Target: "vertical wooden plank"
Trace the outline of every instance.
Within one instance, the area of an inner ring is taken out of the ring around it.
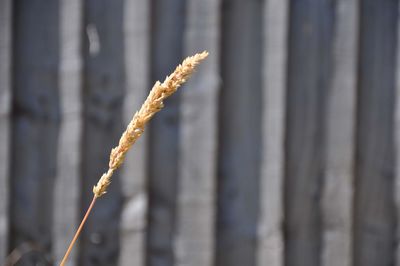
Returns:
[[[51,230],[52,226],[55,172],[57,159],[57,151],[59,124],[60,119],[58,75],[59,63],[59,1],[45,0],[35,1],[14,1],[14,40],[13,45],[14,51],[13,96],[13,116],[11,145],[10,214],[10,251],[24,245],[36,251],[23,255],[20,265],[33,265],[46,263],[52,244]]]
[[[219,154],[217,199],[218,203],[217,218],[217,236],[216,265],[220,266],[227,265],[233,266],[240,265],[252,266],[256,264],[257,227],[259,216],[259,189],[261,150],[261,122],[262,72],[261,68],[262,54],[262,27],[263,1],[255,1],[224,0],[222,4],[221,55],[222,76],[223,84],[220,96],[219,131]]]
[[[398,8],[398,1],[384,1],[379,2],[368,0],[362,0],[360,7],[360,27],[358,93],[356,144],[354,223],[354,266],[386,265],[394,265],[395,229],[394,180],[394,128],[395,66],[397,42]]]
[[[146,143],[148,135],[144,134],[127,155],[121,175],[124,200],[122,212],[120,233],[121,237],[121,247],[119,265],[131,265],[138,266],[144,264],[145,252],[145,235],[147,200],[146,182],[147,174],[147,148]],[[126,92],[123,113],[124,124],[128,124],[132,117],[135,111],[139,109],[148,92],[149,86],[148,82],[149,74],[149,53],[150,5],[148,0],[125,0],[124,17],[125,58],[126,76]]]
[[[217,99],[219,84],[219,79],[218,75],[219,67],[219,0],[212,0],[202,1],[192,0],[187,2],[186,13],[185,41],[184,50],[187,55],[206,50],[210,51],[210,56],[194,75],[181,93],[181,115],[180,119],[181,129],[179,170],[177,220],[177,233],[175,245],[176,265],[199,266],[213,265],[214,241],[214,218],[216,163],[217,131]]]
[[[288,79],[286,129],[285,188],[284,204],[285,212],[285,266],[315,266],[321,264],[320,256],[321,248],[321,220],[320,203],[323,173],[324,149],[324,129],[323,124],[325,117],[325,100],[329,90],[329,76],[331,72],[331,52],[333,16],[334,11],[331,1],[292,0],[290,6],[288,66]]]
[[[70,242],[77,227],[79,208],[79,195],[80,189],[79,185],[80,149],[81,123],[81,60],[82,0],[62,0],[60,8],[61,17],[60,38],[61,39],[60,46],[61,51],[60,74],[61,109],[62,121],[60,127],[59,146],[57,159],[57,177],[55,183],[55,193],[53,235],[55,264],[59,264]],[[67,265],[76,265],[75,261],[77,248],[75,248],[69,258]]]
[[[397,47],[396,54],[397,52],[396,65],[396,71],[395,76],[396,80],[395,97],[395,113],[394,130],[395,152],[395,172],[395,196],[396,218],[396,235],[397,239],[400,239],[400,228],[399,224],[400,218],[400,27],[398,23],[397,28]],[[395,247],[395,266],[400,266],[400,245],[397,244]],[[399,8],[400,11],[400,5]],[[400,23],[400,21],[397,22]]]
[[[179,113],[179,100],[180,90],[166,102],[166,108],[155,117],[150,124],[149,139],[149,160],[148,164],[149,176],[148,186],[149,190],[149,203],[146,264],[149,266],[174,265],[173,242],[175,231],[176,202],[178,167]],[[177,64],[181,62],[182,56],[183,33],[185,20],[185,0],[166,1],[162,0],[153,0],[152,4],[151,69],[151,81],[160,80],[173,71]]]
[[[11,66],[11,18],[11,1],[6,0],[4,1],[0,1],[0,62],[2,62],[0,65],[0,262],[4,261],[7,252],[8,224],[8,177],[9,155],[9,123],[11,92],[10,84]]]
[[[333,69],[329,96],[327,100],[326,129],[326,146],[325,173],[322,196],[322,222],[323,238],[322,265],[329,266],[352,266],[352,235],[353,177],[355,110],[357,48],[358,0],[340,0],[335,3],[335,22],[333,50]]]
[[[102,173],[106,171],[108,167],[109,156],[111,148],[116,145],[123,129],[122,120],[122,110],[124,95],[124,49],[123,28],[124,0],[118,0],[110,1],[106,0],[84,0],[84,16],[85,42],[83,52],[84,59],[83,94],[84,104],[83,108],[84,118],[83,137],[81,146],[82,154],[82,166],[81,170],[82,182],[82,216],[93,196],[92,188]],[[117,265],[120,242],[119,230],[122,199],[121,186],[118,172],[117,172],[109,189],[106,197],[98,200],[95,208],[89,218],[81,239],[81,247],[79,261],[80,265]]]
[[[264,11],[264,47],[263,80],[263,116],[262,120],[263,126],[263,145],[261,179],[261,198],[259,232],[259,239],[257,251],[257,265],[279,266],[283,265],[283,255],[284,249],[282,225],[283,219],[283,181],[284,175],[283,171],[284,165],[285,105],[286,85],[286,67],[287,51],[286,47],[288,18],[288,0],[267,0]]]

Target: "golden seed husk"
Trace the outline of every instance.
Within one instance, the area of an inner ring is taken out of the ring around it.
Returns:
[[[93,189],[93,192],[96,197],[100,197],[106,193],[107,188],[111,182],[111,178],[114,171],[123,163],[126,153],[143,133],[146,125],[153,116],[164,107],[163,102],[166,98],[172,95],[182,84],[188,80],[198,64],[208,56],[208,52],[205,51],[186,58],[181,64],[177,66],[175,70],[171,75],[167,76],[163,83],[157,81],[154,85],[145,101],[139,110],[134,115],[120,139],[118,146],[112,149],[110,156],[109,166],[109,170],[101,176],[97,184]]]

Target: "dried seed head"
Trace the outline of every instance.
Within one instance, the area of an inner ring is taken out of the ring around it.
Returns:
[[[156,113],[163,108],[163,101],[177,90],[190,76],[194,71],[196,66],[207,57],[208,53],[206,51],[187,58],[175,70],[170,76],[167,76],[163,83],[157,81],[150,92],[148,97],[138,112],[134,116],[120,140],[118,146],[114,148],[111,152],[109,166],[112,170],[118,168],[123,162],[125,155],[128,150],[144,132],[144,127],[153,116]]]
[[[106,190],[109,185],[110,185],[111,181],[111,177],[113,173],[114,170],[113,169],[109,169],[106,173],[105,172],[99,180],[96,186],[93,187],[93,192],[94,194],[97,198],[105,194],[106,194]]]
[[[154,115],[164,107],[163,101],[174,93],[191,75],[194,71],[197,65],[208,56],[208,52],[205,51],[186,58],[181,64],[177,66],[175,70],[171,75],[167,76],[163,83],[157,81],[154,85],[145,101],[138,112],[135,113],[127,128],[120,138],[118,146],[112,149],[110,156],[109,166],[109,170],[101,177],[96,186],[93,187],[93,192],[97,198],[105,194],[108,186],[111,182],[111,178],[113,171],[119,167],[123,163],[126,153],[142,134],[143,134],[145,126]]]

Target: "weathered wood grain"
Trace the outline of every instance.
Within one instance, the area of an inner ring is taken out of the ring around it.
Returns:
[[[324,126],[326,98],[329,93],[329,76],[331,72],[331,66],[333,15],[334,10],[330,2],[326,1],[292,0],[290,6],[290,15],[288,49],[288,72],[286,129],[285,188],[284,192],[285,230],[285,266],[316,266],[321,264],[320,256],[321,250],[321,216],[320,205],[322,182],[324,171]]]
[[[259,205],[261,145],[261,120],[262,72],[261,68],[262,56],[262,20],[263,6],[261,1],[222,1],[221,55],[222,87],[219,105],[219,149],[217,203],[217,232],[216,265],[220,266],[229,265],[245,265],[252,266],[256,264],[256,249],[259,213]]]
[[[8,177],[9,155],[9,142],[10,138],[9,133],[9,121],[11,102],[11,84],[10,80],[11,70],[11,29],[12,21],[11,0],[6,0],[4,1],[0,1],[0,62],[2,62],[0,65],[0,262],[4,261],[7,251],[8,227]]]
[[[213,265],[214,253],[214,232],[215,195],[217,131],[217,100],[219,85],[219,78],[218,74],[219,66],[219,0],[212,0],[202,1],[193,0],[187,1],[186,14],[185,40],[184,47],[185,55],[190,55],[207,49],[211,55],[205,60],[181,92],[181,114],[180,119],[181,129],[180,148],[177,217],[177,234],[174,245],[176,258],[176,265],[199,266]]]
[[[143,136],[128,154],[122,169],[115,176],[108,194],[99,200],[67,265],[129,265],[170,266],[174,265],[307,266],[372,266],[400,265],[400,155],[400,105],[399,0],[264,0],[174,0],[170,1],[156,0],[0,0],[0,265],[7,253],[23,244],[31,253],[23,251],[23,260],[17,265],[58,264],[92,195],[92,187],[107,168],[109,153],[134,113],[140,106],[154,81],[164,79],[185,56],[207,49],[211,54],[181,91],[165,103],[166,108],[151,121],[148,135]]]
[[[149,137],[149,160],[148,164],[149,176],[148,187],[149,203],[146,266],[173,266],[174,264],[173,241],[175,236],[177,181],[178,173],[179,121],[179,99],[180,91],[179,91],[166,101],[164,109],[154,117],[150,124]],[[160,0],[154,0],[151,14],[152,24],[151,49],[150,53],[151,61],[150,81],[162,80],[182,61],[183,34],[185,21],[185,0],[179,0],[166,1]]]
[[[13,115],[11,141],[10,218],[10,251],[23,245],[29,245],[35,252],[25,253],[20,261],[21,265],[30,265],[43,264],[48,259],[52,244],[51,230],[52,226],[54,191],[54,183],[56,172],[58,135],[60,119],[58,67],[59,69],[59,1],[45,0],[38,1],[14,1],[13,64]],[[45,5],[47,12],[42,12]]]
[[[322,228],[323,232],[322,265],[329,266],[352,266],[352,231],[353,181],[354,135],[356,102],[357,58],[358,0],[342,0],[335,3],[335,20],[333,46],[333,65],[329,96],[327,100],[327,113],[325,118],[326,138],[325,173],[322,191]]]
[[[145,243],[147,203],[147,192],[146,188],[147,176],[147,133],[141,137],[141,138],[134,146],[127,156],[121,174],[124,202],[122,211],[120,235],[121,235],[121,248],[119,264],[128,266],[132,265],[137,266],[144,264],[145,256]],[[123,118],[124,124],[128,124],[132,117],[135,111],[139,109],[146,96],[150,86],[149,81],[149,68],[150,20],[150,2],[147,0],[129,0],[125,1],[124,16],[125,59],[126,87],[126,93],[124,101]]]
[[[59,264],[63,257],[77,227],[78,219],[82,218],[79,215],[80,171],[79,173],[80,161],[81,113],[81,68],[82,14],[82,0],[62,0],[60,8],[61,19],[60,34],[60,51],[61,55],[60,68],[60,96],[61,112],[62,118],[60,128],[60,134],[58,144],[57,169],[57,177],[55,183],[55,193],[54,214],[53,235],[55,264]],[[79,247],[77,246],[73,251],[69,258],[67,265],[76,265],[76,254]]]
[[[395,153],[395,168],[396,173],[395,176],[395,196],[396,218],[396,238],[400,240],[400,228],[399,224],[400,218],[400,28],[398,24],[397,29],[397,47],[396,54],[397,52],[396,63],[396,71],[395,75],[396,79],[395,88],[395,106],[394,129]],[[395,247],[395,264],[393,265],[400,266],[400,245],[397,244]]]
[[[394,265],[394,248],[397,241],[395,237],[395,221],[394,188],[395,175],[394,140],[394,112],[395,90],[395,67],[397,43],[398,11],[398,1],[387,1],[379,2],[368,0],[363,0],[360,4],[360,24],[358,93],[356,144],[354,214],[354,266]]]
[[[105,0],[84,0],[84,27],[85,31],[83,53],[84,58],[83,93],[83,138],[81,143],[82,163],[81,173],[82,183],[82,199],[81,204],[82,216],[93,196],[92,188],[103,172],[107,170],[111,148],[117,144],[123,130],[122,115],[124,92],[124,72],[125,68],[124,59],[124,46],[123,29],[124,1],[120,0],[109,1]],[[122,200],[121,185],[118,171],[112,178],[112,183],[105,197],[98,200],[95,207],[88,220],[80,242],[81,246],[79,260],[79,265],[117,265],[120,244],[119,231]]]
[[[288,1],[284,0],[268,0],[265,5],[264,12],[263,34],[264,34],[263,78],[262,139],[263,143],[261,177],[260,185],[261,189],[261,194],[259,230],[259,240],[257,250],[257,265],[279,266],[283,265],[283,257],[284,247],[282,226],[283,218],[283,183],[284,175],[283,171],[284,163],[284,150],[285,114],[286,108],[285,104],[286,94],[286,65],[287,53],[286,44],[287,40],[288,10]]]

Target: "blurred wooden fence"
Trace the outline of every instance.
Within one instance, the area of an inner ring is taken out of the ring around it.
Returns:
[[[0,0],[0,260],[18,261],[19,265],[46,265],[59,262],[91,197],[91,189],[107,166],[109,152],[155,80],[162,79],[186,56],[207,49],[211,54],[187,85],[166,103],[166,108],[152,121],[147,133],[134,147],[106,196],[98,202],[68,265],[99,265],[282,266],[379,266],[400,265],[400,155],[400,108],[399,11],[398,0],[377,1],[373,0],[169,0]]]

